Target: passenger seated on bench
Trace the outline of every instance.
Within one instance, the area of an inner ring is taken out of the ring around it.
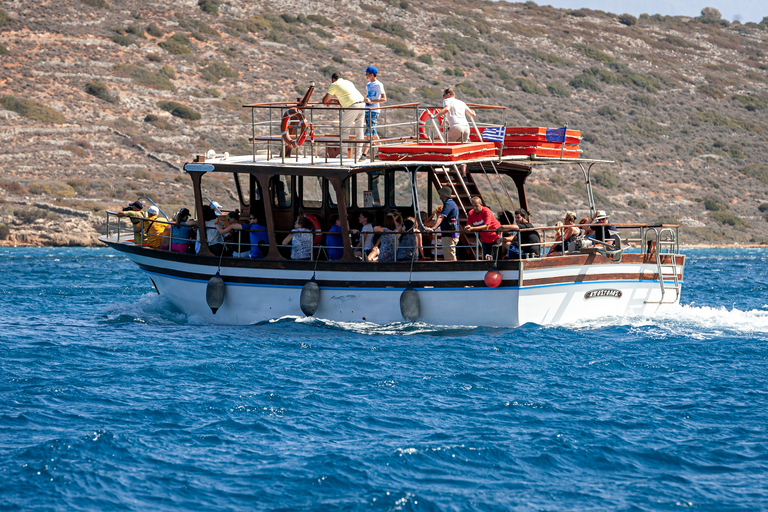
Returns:
[[[402,235],[401,241],[397,249],[396,256],[397,261],[412,261],[417,254],[416,249],[419,244],[420,234],[412,219],[410,218],[405,219],[403,227],[404,231]]]
[[[398,236],[398,234],[395,216],[387,214],[385,218],[383,227],[374,226],[374,231],[377,232],[382,233],[378,243],[379,251],[378,262],[389,262],[395,260],[395,254]]]
[[[217,227],[220,233],[225,234],[233,230],[243,230],[248,231],[249,236],[250,248],[249,252],[245,253],[246,246],[241,248],[241,253],[237,256],[242,257],[248,256],[253,259],[260,259],[265,257],[259,244],[269,244],[267,227],[258,223],[258,218],[255,212],[252,212],[249,217],[250,223],[245,224],[233,219],[229,226],[223,228]]]
[[[368,211],[362,211],[360,214],[358,219],[362,226],[360,231],[361,235],[360,240],[357,246],[359,248],[355,252],[356,255],[366,261],[377,261],[378,259],[379,249],[374,246],[374,229],[372,224],[375,219],[374,215]]]
[[[291,259],[296,260],[306,260],[311,259],[312,255],[314,233],[313,232],[314,226],[311,221],[302,215],[300,215],[295,222],[294,228],[291,233],[286,236],[281,245],[291,244]]]
[[[608,224],[608,220],[606,212],[602,210],[598,210],[592,222],[600,225],[592,227],[595,239],[614,246],[615,240],[615,235],[618,235],[618,231],[615,226]]]
[[[508,257],[511,259],[516,259],[538,257],[540,253],[540,237],[538,231],[528,231],[520,232],[521,229],[535,228],[530,222],[529,213],[524,209],[520,208],[515,210],[514,216],[515,220],[515,224],[503,225],[496,231],[508,230],[513,231],[518,231],[518,233],[509,237],[505,237],[505,245],[509,242]],[[522,254],[521,254],[519,245],[522,246]]]
[[[341,260],[344,254],[344,247],[342,235],[341,221],[338,215],[334,215],[330,218],[333,224],[329,230],[329,232],[326,236],[326,249],[329,260]]]
[[[563,224],[558,223],[558,225],[563,225],[565,228],[559,231],[561,244],[553,245],[546,256],[561,255],[565,253],[565,251],[572,250],[576,248],[571,249],[571,244],[574,244],[576,240],[581,234],[581,230],[576,226],[574,224],[576,217],[575,213],[571,212],[566,212],[564,219]]]

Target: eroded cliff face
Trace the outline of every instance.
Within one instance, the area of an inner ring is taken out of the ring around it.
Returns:
[[[176,2],[66,0],[55,2],[0,1],[0,86],[3,92],[0,108],[0,244],[92,245],[104,226],[106,209],[116,210],[140,196],[150,196],[169,213],[192,204],[191,190],[181,165],[208,150],[249,153],[246,102],[294,99],[314,80],[320,94],[336,69],[363,87],[365,66],[377,65],[391,104],[414,101],[436,106],[445,86],[454,86],[465,101],[506,106],[504,121],[509,125],[563,126],[583,131],[585,157],[617,160],[594,175],[597,202],[617,222],[652,220],[683,223],[686,242],[762,242],[768,239],[766,184],[768,180],[768,92],[766,82],[768,35],[763,25],[729,24],[712,16],[693,19],[651,16],[638,19],[590,10],[566,11],[529,3],[400,1],[334,2],[332,11],[323,2]],[[535,172],[530,182],[530,201],[537,224],[550,224],[568,209],[585,215],[586,205],[578,169],[549,168]],[[212,193],[227,208],[237,207],[228,183],[212,183]],[[200,116],[184,111],[172,115],[162,102],[177,102]]]

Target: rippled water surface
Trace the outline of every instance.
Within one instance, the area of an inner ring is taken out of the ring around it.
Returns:
[[[768,510],[768,288],[767,251],[689,250],[682,306],[661,318],[616,318],[563,328],[530,325],[515,329],[464,328],[410,324],[379,326],[287,318],[242,328],[197,325],[155,293],[148,278],[127,260],[105,249],[0,249],[3,272],[0,300],[0,510],[174,510],[677,510]]]

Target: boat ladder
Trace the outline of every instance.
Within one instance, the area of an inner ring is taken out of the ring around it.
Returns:
[[[661,293],[661,297],[660,301],[646,301],[646,303],[668,304],[676,302],[679,298],[681,288],[678,276],[678,268],[676,263],[677,247],[677,239],[674,229],[663,227],[660,229],[652,228],[656,233],[656,248],[655,253],[656,257],[657,271]],[[668,291],[674,291],[674,299],[665,301]]]

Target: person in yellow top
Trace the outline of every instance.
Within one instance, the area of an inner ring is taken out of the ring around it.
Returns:
[[[362,140],[364,135],[365,111],[366,106],[365,101],[365,97],[359,92],[351,81],[341,78],[338,73],[334,73],[331,78],[332,83],[322,101],[324,105],[338,104],[343,108],[341,121],[342,129],[341,133],[342,139],[357,139]]]
[[[141,246],[143,237],[142,235],[143,231],[142,224],[142,220],[147,216],[143,210],[143,204],[137,200],[126,207],[117,213],[117,217],[128,217],[133,225],[134,233],[134,243]]]
[[[153,205],[149,207],[147,213],[148,217],[144,222],[144,230],[147,235],[147,245],[153,248],[160,249],[163,241],[165,237],[163,235],[168,226],[168,222],[166,218],[159,215],[159,208]]]

